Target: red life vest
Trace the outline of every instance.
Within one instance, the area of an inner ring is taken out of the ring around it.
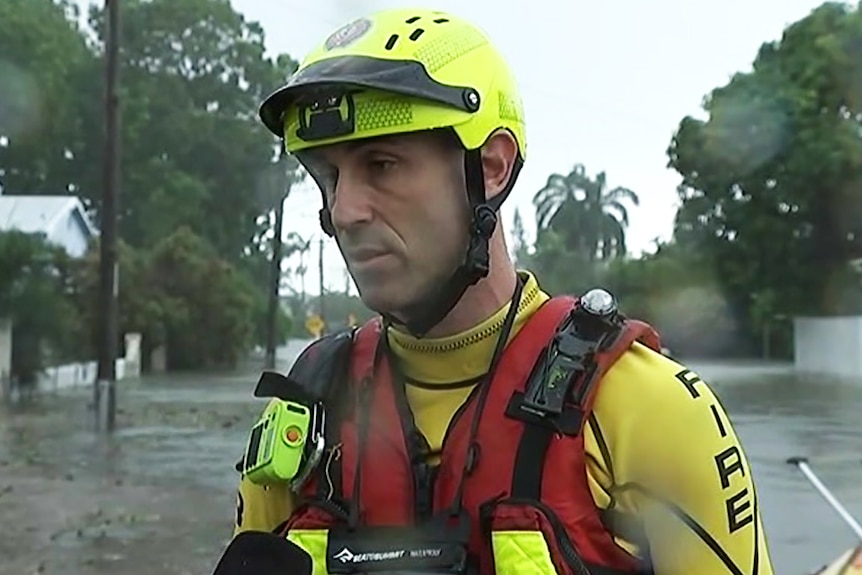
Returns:
[[[587,483],[582,426],[591,410],[598,385],[592,385],[581,402],[580,428],[576,434],[533,433],[538,427],[506,415],[514,394],[523,392],[538,358],[577,304],[575,298],[561,297],[546,301],[507,346],[489,388],[477,431],[478,457],[463,487],[463,507],[473,520],[469,548],[472,555],[479,558],[480,575],[546,573],[550,570],[560,575],[581,575],[583,563],[594,573],[637,573],[644,566],[618,546],[603,524]],[[374,319],[358,330],[350,359],[350,394],[359,394],[364,382],[371,404],[366,446],[363,450],[359,496],[360,524],[370,526],[406,526],[414,524],[414,476],[389,360],[375,357],[382,330],[380,322]],[[470,429],[477,401],[472,395],[451,423],[443,443],[441,461],[434,486],[433,499],[434,512],[444,511],[453,503],[469,450]],[[628,320],[612,346],[595,352],[595,383],[599,382],[614,362],[637,340],[659,351],[658,334],[646,323]],[[355,415],[343,417],[340,428],[342,493],[352,494],[357,459],[358,429]],[[284,534],[328,529],[334,525],[335,516],[318,505],[299,505],[285,525]],[[524,533],[542,534],[531,539],[530,546],[543,539],[548,551],[526,551]],[[321,489],[314,481],[304,488],[302,493],[312,499]],[[540,443],[543,436],[547,444],[533,450],[527,439],[531,432]],[[549,556],[553,567],[546,561],[546,569],[536,571],[541,559],[535,555]]]

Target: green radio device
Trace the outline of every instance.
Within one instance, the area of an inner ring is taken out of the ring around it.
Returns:
[[[275,372],[263,372],[255,392],[255,397],[274,397],[250,432],[242,463],[242,473],[253,483],[266,486],[287,482],[292,490],[297,491],[307,480],[321,460],[325,447],[325,409],[322,402],[309,397],[299,385],[283,375]]]

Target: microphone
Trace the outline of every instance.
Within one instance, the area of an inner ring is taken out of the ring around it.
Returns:
[[[239,534],[229,544],[215,569],[213,575],[312,575],[312,560],[310,555],[301,548],[285,538],[269,532],[247,531]]]

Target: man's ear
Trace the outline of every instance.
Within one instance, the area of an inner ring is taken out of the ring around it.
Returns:
[[[511,178],[518,155],[518,146],[516,140],[508,130],[498,130],[486,141],[481,150],[481,156],[486,195],[486,199],[490,199],[505,190]]]

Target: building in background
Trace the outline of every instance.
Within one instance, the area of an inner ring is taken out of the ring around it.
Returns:
[[[80,257],[85,254],[92,240],[98,236],[98,231],[88,215],[79,197],[66,195],[59,196],[43,195],[8,195],[0,193],[0,232],[16,230],[21,232],[42,234],[51,243],[61,247],[72,257]]]

